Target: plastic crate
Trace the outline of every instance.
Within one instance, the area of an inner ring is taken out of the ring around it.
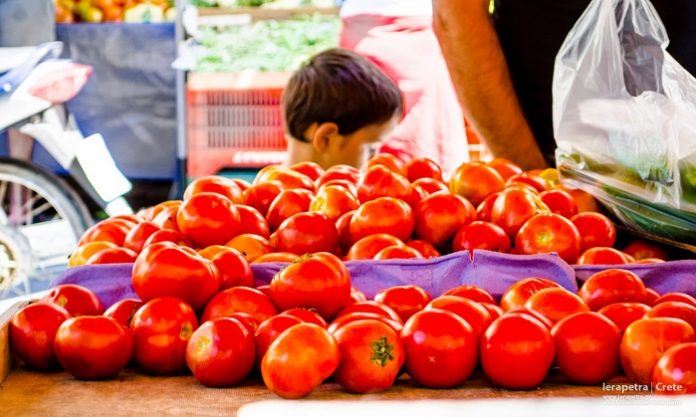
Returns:
[[[190,74],[187,86],[187,133],[188,139],[187,174],[192,177],[213,174],[229,168],[259,168],[269,164],[282,162],[285,158],[286,146],[280,102],[283,89],[290,75],[286,73],[194,74]]]

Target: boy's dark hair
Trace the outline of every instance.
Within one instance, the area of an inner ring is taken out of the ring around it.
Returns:
[[[342,135],[351,134],[368,125],[386,122],[396,114],[402,112],[402,97],[397,85],[377,67],[365,58],[353,52],[337,48],[324,51],[316,55],[292,75],[283,93],[282,104],[286,124],[291,137],[306,142],[305,132],[314,123],[334,122]]]

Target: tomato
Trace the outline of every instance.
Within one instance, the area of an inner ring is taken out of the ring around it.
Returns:
[[[390,246],[381,250],[374,256],[373,260],[380,260],[403,259],[425,259],[417,250],[402,244]]]
[[[198,326],[196,315],[192,308],[181,300],[171,297],[160,297],[149,301],[136,312],[131,322],[131,329],[133,333],[134,346],[133,357],[137,365],[144,371],[151,374],[176,374],[182,372],[185,368],[186,347],[189,339]]]
[[[335,224],[339,237],[339,244],[341,250],[346,251],[350,248],[352,242],[350,232],[350,222],[356,210],[353,210],[343,214],[339,217]]]
[[[253,336],[260,324],[260,323],[255,317],[248,313],[242,312],[235,312],[233,313],[227,314],[225,318],[232,318],[237,320],[248,330],[249,334]]]
[[[547,207],[533,194],[529,192],[516,189],[507,189],[500,194],[496,199],[491,210],[491,222],[501,227],[507,233],[511,240],[514,239],[520,229],[529,219],[538,214],[549,211]]]
[[[461,297],[466,298],[479,303],[488,303],[496,305],[497,304],[494,298],[486,291],[476,286],[468,284],[464,284],[446,291],[443,295],[449,295]]]
[[[269,241],[262,237],[254,234],[242,234],[237,236],[224,245],[240,252],[248,262],[252,262],[259,257],[273,252],[273,248]]]
[[[225,246],[211,246],[200,251],[199,254],[205,258],[213,262],[219,273],[220,285],[220,289],[225,289],[237,286],[253,286],[254,282],[254,277],[251,267],[243,255],[238,251],[232,248]]]
[[[496,170],[485,164],[480,162],[470,162],[463,164],[457,168],[451,177],[449,185],[450,191],[465,198],[475,205],[479,204],[489,195],[503,190],[505,183],[502,177]]]
[[[366,319],[379,321],[387,325],[399,334],[403,328],[403,323],[392,319],[382,314],[364,311],[358,311],[352,313],[346,314],[338,317],[331,322],[327,329],[329,333],[333,334],[346,324]]]
[[[533,294],[546,288],[555,287],[560,287],[560,285],[553,281],[544,278],[530,277],[516,282],[508,288],[503,295],[499,306],[505,311],[508,311],[517,308],[523,307],[527,301]]]
[[[377,320],[366,319],[349,323],[338,329],[333,335],[337,343],[340,353],[340,363],[334,375],[334,379],[346,390],[353,393],[374,393],[383,391],[391,387],[396,379],[405,360],[404,347],[399,334],[389,326]]]
[[[86,264],[89,265],[117,264],[124,263],[133,263],[137,257],[137,253],[129,249],[122,247],[118,247],[116,248],[106,248],[94,254],[87,260]]]
[[[589,309],[580,297],[562,288],[546,288],[532,295],[525,304],[525,307],[538,312],[548,318],[552,323],[556,323],[566,317],[576,313],[589,312]]]
[[[180,247],[170,242],[161,242],[149,246],[141,252],[134,265],[132,275],[132,282],[133,288],[140,298],[146,302],[158,297],[169,296],[179,298],[197,310],[202,309],[206,303],[220,288],[220,280],[219,273],[215,264],[189,249]]]
[[[154,222],[154,219],[166,208],[170,207],[174,208],[174,214],[178,208],[181,204],[183,200],[169,200],[160,203],[152,207],[146,209],[142,216],[145,221],[149,221]]]
[[[493,321],[500,317],[504,314],[503,309],[498,306],[494,304],[486,303],[480,303],[480,305],[486,309],[489,313],[491,317],[492,322]]]
[[[623,253],[613,248],[607,247],[593,247],[583,252],[577,262],[578,265],[619,265],[629,263]]]
[[[631,256],[636,260],[640,260],[648,258],[654,258],[661,259],[665,261],[669,259],[667,252],[657,244],[641,240],[637,240],[630,243],[630,244],[622,251]]]
[[[581,249],[583,252],[594,247],[612,247],[616,239],[616,231],[613,223],[605,216],[599,213],[591,212],[583,212],[572,217],[571,220],[578,230],[581,236]]]
[[[286,169],[282,168],[278,168],[269,172],[267,181],[277,181],[282,185],[284,189],[305,189],[310,191],[314,191],[314,183],[309,177],[296,171]]]
[[[554,324],[555,323],[539,312],[525,307],[520,307],[522,308],[517,308],[504,312],[503,316],[504,315],[510,315],[514,314],[527,316],[537,320],[540,323],[550,330],[553,328]]]
[[[578,208],[576,202],[570,194],[560,188],[546,191],[540,193],[539,197],[542,202],[549,208],[552,213],[558,214],[566,218],[570,219],[578,213]]]
[[[646,295],[646,289],[644,284],[640,278],[633,273],[629,271],[618,269],[608,269],[590,276],[577,293],[582,298],[592,311],[596,311],[605,306],[613,303],[626,302],[642,302]]]
[[[383,167],[397,174],[402,175],[406,175],[405,165],[399,158],[394,155],[386,153],[379,153],[368,160],[366,164],[366,170],[368,171],[372,168],[376,166]]]
[[[394,245],[403,245],[403,242],[397,238],[389,234],[381,233],[370,235],[359,240],[353,245],[351,247],[346,256],[346,260],[354,260],[373,259],[381,250]]]
[[[41,301],[55,304],[66,309],[71,316],[92,315],[101,315],[104,311],[102,304],[95,294],[87,288],[72,284],[63,284],[55,287],[41,299]]]
[[[119,247],[110,242],[102,241],[98,241],[94,242],[90,242],[80,246],[71,254],[68,261],[68,265],[70,268],[85,265],[90,257],[96,253],[104,249],[111,248],[115,248]]]
[[[347,180],[338,179],[334,179],[326,182],[317,188],[317,195],[323,188],[331,186],[336,186],[345,189],[351,196],[356,197],[357,195],[357,189],[356,184]]]
[[[117,375],[130,361],[133,350],[133,338],[130,329],[122,325],[112,318],[101,316],[83,316],[69,319],[62,323],[55,336],[54,348],[56,357],[65,371],[78,379],[91,380],[106,379]]]
[[[256,289],[257,290],[261,292],[265,295],[270,299],[270,285],[259,285],[261,286],[257,286]]]
[[[622,303],[612,303],[601,308],[598,312],[608,318],[615,323],[621,332],[623,333],[630,324],[644,317],[646,313],[650,310],[650,307],[644,304],[635,302],[624,302]]]
[[[486,250],[506,253],[511,250],[510,240],[504,230],[500,227],[490,222],[479,221],[475,221],[461,227],[455,234],[452,244],[452,251],[454,252],[467,250],[472,252],[475,250]]]
[[[476,209],[477,215],[477,219],[481,221],[491,222],[492,217],[492,213],[493,207],[497,199],[501,192],[496,192],[488,196],[478,205]]]
[[[657,362],[652,375],[652,386],[658,394],[674,395],[675,394],[692,394],[696,393],[696,343],[682,343],[667,349]]]
[[[78,247],[87,243],[101,241],[111,242],[117,246],[123,246],[124,241],[127,234],[134,225],[132,222],[122,219],[106,219],[92,226],[84,232],[78,243]]]
[[[285,187],[278,181],[268,181],[252,185],[243,193],[246,205],[253,207],[265,216],[272,202],[281,192]]]
[[[403,200],[409,202],[411,201],[412,190],[411,185],[406,178],[391,170],[381,165],[370,167],[358,183],[357,193],[357,197],[361,204],[382,197],[391,197]]]
[[[119,301],[112,305],[104,312],[103,316],[112,318],[125,327],[129,327],[133,317],[139,308],[143,306],[143,302],[137,299],[131,298],[127,298]]]
[[[415,314],[405,323],[401,336],[406,354],[405,365],[408,373],[415,382],[427,388],[448,388],[458,386],[468,379],[477,364],[478,349],[477,342],[477,336],[471,325],[454,313],[438,309],[420,311]]]
[[[240,215],[240,234],[255,234],[266,239],[270,237],[269,225],[263,215],[256,209],[250,206],[244,205],[235,205]]]
[[[548,189],[548,185],[546,181],[542,178],[536,175],[529,173],[524,172],[522,173],[513,175],[506,181],[505,185],[508,186],[516,184],[521,184],[530,186],[540,193],[545,191]]]
[[[496,170],[500,174],[504,181],[506,181],[511,177],[518,174],[521,174],[523,171],[520,167],[511,161],[504,158],[497,157],[487,163],[487,165]]]
[[[404,322],[414,314],[419,311],[425,308],[427,304],[431,301],[431,297],[423,288],[413,285],[404,285],[387,288],[380,291],[375,295],[374,300],[389,307],[398,314],[399,318]]]
[[[205,247],[218,244],[222,245],[239,234],[241,226],[239,213],[233,203],[228,199],[218,194],[210,193],[199,193],[193,195],[182,204],[178,211],[176,220],[179,230],[191,239],[198,247]]]
[[[278,314],[278,310],[269,297],[257,289],[246,287],[234,287],[222,291],[216,294],[207,305],[201,318],[202,322],[222,317],[228,317],[234,313],[241,312],[250,314],[258,323],[261,323],[274,315]]]
[[[335,224],[324,215],[319,213],[298,213],[285,220],[280,226],[277,232],[277,236],[278,242],[276,247],[280,251],[294,253],[298,255],[302,255],[307,253],[326,252],[334,252],[338,246],[338,234]]]
[[[643,300],[642,302],[650,306],[655,306],[656,302],[660,297],[660,295],[654,290],[650,288],[646,288],[646,296]],[[696,306],[696,303],[692,305]]]
[[[406,241],[412,235],[415,224],[415,220],[413,211],[409,205],[403,201],[389,197],[381,197],[363,204],[359,207],[351,218],[349,228],[352,242],[356,242],[364,237],[375,234],[382,233],[390,234],[398,238],[402,241]]]
[[[300,258],[298,255],[287,252],[276,252],[272,253],[268,253],[260,256],[252,261],[252,264],[263,263],[292,263]]]
[[[279,336],[270,346],[261,363],[261,371],[264,383],[270,391],[284,398],[292,399],[306,397],[338,368],[340,361],[340,352],[337,344],[333,337],[325,330],[318,326],[307,323],[301,323],[290,328]]]
[[[368,300],[349,304],[341,310],[337,317],[345,316],[346,315],[359,312],[372,313],[386,317],[397,322],[402,323],[402,320],[397,312],[387,305],[386,304],[371,300]]]
[[[653,307],[645,314],[644,318],[665,317],[669,317],[681,319],[685,321],[695,329],[696,329],[696,306],[678,301],[665,301]]]
[[[230,179],[220,176],[209,175],[197,178],[190,183],[184,192],[183,197],[184,201],[190,199],[193,195],[204,192],[211,193],[215,193],[227,198],[235,204],[243,204],[244,202],[243,192],[237,183]]]
[[[643,318],[632,323],[625,329],[620,348],[620,357],[623,368],[627,376],[636,383],[647,384],[652,380],[653,369],[664,352],[671,347],[686,342],[692,342],[696,340],[693,328],[687,323],[680,319],[659,317],[661,318]]]
[[[581,238],[575,226],[566,218],[556,214],[548,213],[543,213],[536,215],[528,220],[520,229],[515,240],[515,249],[517,253],[524,254],[557,253],[559,257],[571,264],[575,263],[580,254]]]
[[[554,342],[549,330],[539,321],[531,317],[521,314],[506,314],[493,322],[484,333],[481,339],[481,361],[484,372],[492,382],[504,388],[511,389],[533,389],[541,384],[549,371],[555,355]]]
[[[351,287],[351,298],[352,302],[356,302],[367,301],[367,298],[363,292],[353,287]]]
[[[650,264],[665,263],[666,261],[656,258],[645,258],[640,260],[630,262],[629,260],[629,263],[634,264]],[[624,252],[624,256],[629,256],[625,254]]]
[[[145,221],[138,224],[129,231],[125,238],[123,246],[126,248],[138,253],[142,250],[148,238],[154,233],[160,230],[160,227],[152,222]]]
[[[164,230],[180,231],[177,222],[177,216],[181,203],[178,204],[167,206],[161,209],[161,211],[152,219],[152,223]]]
[[[676,292],[669,292],[671,293],[666,293],[660,296],[655,300],[654,305],[656,305],[665,302],[672,301],[676,301],[686,303],[691,305],[696,306],[696,299],[688,294]]]
[[[286,189],[281,192],[273,201],[270,206],[266,215],[266,219],[271,230],[276,230],[283,221],[295,214],[308,211],[313,197],[313,193],[305,189]]]
[[[196,379],[202,384],[209,387],[223,387],[235,385],[242,381],[252,370],[255,358],[254,336],[249,332],[248,328],[237,319],[229,318],[220,318],[202,324],[193,334],[186,345],[186,363]]]
[[[555,345],[556,364],[560,369],[561,374],[573,384],[594,385],[609,380],[619,372],[619,348],[621,341],[621,334],[617,326],[610,320],[601,314],[590,312],[582,312],[567,317],[558,322],[551,331]]]
[[[420,188],[428,194],[432,194],[441,191],[449,191],[448,185],[441,181],[431,178],[421,178],[416,180],[411,184],[415,188]]]
[[[155,243],[164,242],[171,242],[179,246],[183,246],[190,247],[194,245],[181,232],[172,230],[161,230],[154,233],[144,242],[143,249],[148,247]]]
[[[38,302],[24,307],[13,316],[9,324],[9,342],[13,352],[28,366],[35,369],[52,369],[58,364],[54,351],[54,341],[56,333],[61,324],[70,318],[70,313],[65,309],[57,304],[42,302]]]
[[[416,250],[426,259],[437,257],[441,255],[439,251],[433,246],[429,242],[422,240],[411,240],[406,243],[406,245]]]
[[[281,315],[286,315],[298,318],[303,322],[315,324],[323,328],[327,328],[327,324],[325,320],[314,310],[303,308],[292,308],[282,312]]]
[[[427,305],[426,310],[439,309],[449,311],[464,319],[472,328],[477,338],[481,335],[492,322],[491,317],[487,310],[478,303],[463,297],[448,295],[444,295],[434,299]]]
[[[319,189],[317,193],[313,198],[309,206],[309,211],[318,212],[325,215],[326,217],[335,222],[344,214],[359,208],[359,203],[356,197],[346,188],[336,185],[325,185]]]
[[[330,181],[339,180],[346,181],[353,184],[357,184],[359,177],[357,172],[353,170],[342,168],[333,167],[328,170],[315,181],[315,188],[319,189],[318,188]]]
[[[414,158],[406,164],[405,169],[407,179],[412,183],[423,178],[428,178],[440,181],[443,179],[441,169],[439,165],[430,159],[426,158]]]
[[[296,317],[289,315],[284,315],[280,314],[269,318],[259,325],[254,336],[256,348],[256,359],[259,365],[273,341],[275,341],[281,333],[293,326],[294,326],[304,322]]]
[[[446,191],[442,191],[430,195],[418,203],[415,209],[415,232],[417,237],[426,241],[437,247],[441,247],[449,243],[454,236],[461,227],[476,219],[475,208],[464,198]]]
[[[289,169],[295,171],[308,177],[313,181],[315,181],[324,174],[325,170],[318,164],[314,162],[310,161],[303,161],[290,166]]]

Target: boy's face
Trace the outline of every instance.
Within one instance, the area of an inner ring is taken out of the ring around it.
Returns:
[[[318,149],[315,145],[315,150],[322,153],[326,160],[328,165],[346,164],[360,168],[368,159],[378,145],[386,140],[388,136],[398,124],[400,120],[400,116],[396,115],[387,121],[379,124],[373,124],[366,126],[351,134],[347,135],[342,135],[338,133],[334,133],[327,138],[325,149]]]

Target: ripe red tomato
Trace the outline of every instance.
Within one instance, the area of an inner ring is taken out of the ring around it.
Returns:
[[[70,313],[62,307],[53,303],[37,302],[23,308],[13,316],[9,324],[9,340],[12,350],[28,367],[42,370],[54,368],[58,363],[54,352],[54,341],[56,333],[61,324],[70,317]]]
[[[384,315],[371,312],[361,311],[355,312],[340,316],[333,320],[327,329],[329,333],[333,334],[346,324],[361,320],[365,320],[366,319],[379,321],[391,327],[395,332],[400,333],[403,328],[403,323],[392,319]]]
[[[298,255],[286,252],[276,252],[272,253],[268,253],[260,256],[252,261],[252,264],[263,263],[292,263],[300,258]]]
[[[385,304],[371,300],[367,300],[349,304],[344,308],[340,312],[337,316],[337,318],[350,314],[359,312],[372,313],[386,317],[397,322],[402,323],[401,319],[397,312]]]
[[[338,180],[346,181],[353,184],[357,184],[359,177],[357,171],[346,168],[339,168],[335,166],[328,170],[315,181],[315,188],[317,189],[323,185],[331,181]]]
[[[543,204],[539,198],[530,192],[517,189],[506,189],[496,198],[491,210],[491,217],[490,221],[503,228],[510,238],[514,239],[521,227],[532,217],[540,213],[549,212],[548,208]]]
[[[590,312],[584,312],[569,316],[558,322],[551,331],[555,344],[556,365],[560,368],[561,374],[574,384],[594,385],[609,380],[617,374],[619,369],[619,348],[621,341],[621,334],[617,326],[610,320],[601,314]]]
[[[415,232],[418,238],[422,239],[430,243],[436,247],[441,247],[447,244],[454,236],[461,227],[476,219],[475,207],[464,198],[446,191],[442,191],[430,195],[418,203],[415,209]]]
[[[65,371],[78,379],[91,380],[106,379],[117,375],[130,361],[133,350],[133,337],[130,329],[122,325],[112,318],[101,316],[83,316],[67,319],[59,328],[55,336],[54,348],[56,357]]]
[[[295,171],[308,177],[313,181],[315,181],[324,174],[325,170],[318,164],[314,162],[310,161],[303,161],[290,166],[289,169]]]
[[[613,223],[605,216],[599,213],[593,212],[582,212],[572,217],[571,220],[578,230],[581,236],[581,249],[583,252],[594,247],[612,247],[616,239],[616,231]]]
[[[644,317],[646,313],[650,310],[650,307],[642,303],[630,302],[626,302],[624,303],[615,303],[604,306],[598,312],[608,318],[615,323],[621,332],[623,333],[630,324]]]
[[[286,330],[293,326],[294,326],[304,322],[296,317],[289,315],[284,315],[280,314],[269,318],[259,325],[254,336],[256,348],[256,362],[260,365],[262,360],[271,344]]]
[[[366,164],[366,170],[369,171],[372,167],[379,166],[384,167],[400,175],[404,175],[406,174],[404,162],[394,155],[386,153],[379,153],[368,160]]]
[[[325,185],[319,189],[317,193],[313,198],[309,206],[309,210],[323,214],[331,220],[335,222],[344,214],[359,208],[359,203],[356,197],[346,188],[336,185]]]
[[[130,327],[131,322],[133,317],[137,311],[144,304],[141,300],[130,298],[126,298],[115,303],[104,312],[103,316],[112,318],[125,327]]]
[[[439,309],[449,311],[464,319],[472,328],[477,338],[481,335],[492,322],[491,317],[487,310],[478,303],[463,297],[448,295],[444,295],[434,299],[427,305],[426,310]]]
[[[246,205],[253,207],[265,216],[272,202],[281,192],[285,187],[281,182],[273,180],[254,184],[243,192]]]
[[[303,308],[292,308],[282,312],[281,315],[287,315],[298,318],[303,322],[315,324],[323,328],[327,328],[327,324],[325,320],[314,310]]]
[[[548,318],[552,323],[556,323],[566,317],[576,313],[589,312],[588,306],[576,295],[562,288],[546,288],[532,295],[525,304],[525,307],[538,312]]]
[[[463,164],[457,168],[451,177],[449,185],[450,191],[465,198],[475,205],[479,204],[489,195],[503,190],[505,183],[502,177],[496,170],[485,164],[480,162],[470,162]]]
[[[239,234],[241,225],[239,213],[233,203],[228,199],[218,194],[210,193],[199,193],[192,196],[182,204],[178,211],[176,219],[179,230],[191,239],[193,243],[201,247],[224,244],[234,237]]]
[[[270,170],[267,176],[267,179],[263,181],[259,181],[259,183],[270,181],[277,181],[282,185],[284,189],[305,189],[310,191],[314,191],[314,183],[309,177],[296,171],[291,170],[279,167],[279,168]]]
[[[572,264],[576,262],[580,254],[580,246],[581,238],[575,226],[566,218],[556,214],[548,213],[542,213],[536,215],[528,220],[520,229],[516,237],[515,244],[516,253],[525,254],[556,253],[565,261]]]
[[[367,298],[363,292],[353,287],[351,287],[351,298],[352,302],[356,302],[367,301]]]
[[[215,193],[227,198],[235,204],[244,204],[244,198],[242,190],[236,182],[228,178],[220,176],[211,175],[197,178],[190,183],[184,192],[183,197],[184,201],[190,199],[193,195],[204,192],[211,193]]]
[[[489,313],[491,317],[492,322],[493,321],[500,317],[504,314],[503,309],[498,306],[494,304],[486,303],[481,303],[480,305],[486,309]]]
[[[671,293],[666,293],[660,296],[655,300],[654,305],[656,305],[664,302],[673,301],[683,302],[691,305],[696,306],[696,299],[688,294],[675,292],[669,292]]]
[[[517,308],[504,312],[503,316],[504,315],[510,315],[514,314],[527,316],[537,320],[540,323],[550,330],[554,327],[554,323],[542,314],[534,310],[524,307],[521,308]]]
[[[468,250],[468,251],[481,250],[486,250],[507,253],[511,249],[510,240],[504,230],[498,226],[492,223],[483,221],[474,221],[461,227],[456,233],[452,243],[452,252]]]
[[[162,208],[160,212],[153,218],[152,222],[159,227],[164,230],[180,231],[177,222],[177,215],[182,203],[176,202],[179,204],[170,205]]]
[[[269,297],[257,289],[246,287],[233,287],[217,293],[210,301],[207,305],[201,318],[202,322],[223,317],[227,317],[236,312],[249,313],[259,324],[278,313],[277,309]]]
[[[479,303],[488,303],[492,304],[497,305],[495,299],[486,291],[476,286],[468,284],[464,284],[446,291],[443,295],[449,295],[461,297],[466,298]]]
[[[242,234],[237,236],[224,245],[240,252],[248,262],[252,262],[261,256],[271,253],[275,250],[268,240],[260,236],[253,234]]]
[[[593,247],[583,252],[577,262],[578,265],[616,265],[627,264],[628,261],[624,254],[614,248],[606,247]]]
[[[132,250],[122,247],[116,248],[106,248],[101,250],[94,254],[87,260],[86,265],[99,265],[108,264],[133,263],[136,259],[138,254]]]
[[[412,193],[411,185],[407,179],[401,175],[381,165],[370,167],[358,183],[357,197],[361,204],[382,197],[391,197],[410,202]]]
[[[331,186],[337,186],[342,188],[346,190],[351,196],[356,197],[357,195],[357,189],[356,184],[347,180],[339,179],[335,179],[326,182],[317,188],[317,193],[326,187]]]
[[[242,381],[251,371],[254,364],[255,354],[254,337],[245,325],[235,318],[220,318],[202,324],[193,334],[188,341],[186,348],[186,362],[194,377],[202,384],[209,387],[223,387],[235,385]]]
[[[413,211],[407,203],[401,200],[389,197],[381,197],[363,204],[358,208],[351,218],[349,226],[352,242],[356,242],[364,237],[375,234],[382,233],[390,234],[398,238],[402,241],[408,240],[413,232],[415,224],[415,220]]]
[[[283,310],[297,307],[314,308],[325,319],[329,320],[336,316],[350,301],[350,293],[351,289],[350,274],[340,259],[329,253],[322,252],[304,257],[284,269],[274,276],[270,285],[271,298],[276,305]]]
[[[238,251],[230,247],[217,245],[208,247],[198,252],[201,256],[213,262],[219,273],[220,285],[220,289],[225,289],[237,286],[253,286],[254,282],[253,271],[243,255]]]
[[[231,178],[232,181],[235,182],[242,192],[242,193],[251,186],[251,185],[252,184],[245,180],[237,178]]]
[[[683,343],[667,349],[657,362],[652,377],[652,385],[657,393],[666,395],[683,394],[692,394],[696,393],[696,343]]]
[[[144,371],[151,374],[176,374],[181,372],[185,369],[186,347],[191,336],[198,326],[198,322],[194,311],[189,305],[178,299],[171,297],[161,297],[149,301],[136,312],[131,322],[134,344],[133,357],[137,365]]]
[[[189,248],[180,247],[170,242],[161,242],[149,246],[141,252],[134,265],[132,275],[132,284],[135,291],[142,300],[146,302],[157,297],[169,296],[179,298],[197,310],[202,309],[206,303],[218,290],[220,286],[220,280],[218,270],[214,264]]]
[[[285,220],[278,229],[277,234],[277,243],[276,248],[280,251],[294,253],[298,255],[303,255],[308,253],[327,252],[333,253],[338,246],[339,235],[334,222],[329,219],[324,215],[319,213],[298,213]]]
[[[578,208],[576,203],[572,196],[567,192],[561,189],[553,189],[540,193],[539,197],[544,204],[549,208],[552,213],[558,214],[566,218],[570,219],[578,213]]]
[[[340,351],[334,338],[324,329],[313,324],[302,323],[288,329],[279,336],[270,346],[261,363],[261,371],[264,382],[268,389],[283,398],[292,399],[306,397],[338,368],[340,360]]]
[[[408,246],[402,244],[390,246],[381,250],[374,256],[373,260],[380,260],[403,259],[424,259],[420,252]]]
[[[350,248],[352,242],[350,232],[350,222],[355,211],[353,210],[343,214],[339,217],[335,224],[339,237],[339,244],[341,250],[346,251]]]
[[[449,191],[448,185],[441,181],[431,178],[421,178],[416,180],[411,184],[415,188],[420,188],[428,194],[432,194],[441,191]]]
[[[491,167],[497,171],[500,174],[504,181],[506,181],[511,177],[515,175],[523,173],[523,170],[517,165],[511,161],[504,158],[497,157],[487,163]]]
[[[374,300],[389,307],[397,313],[403,323],[414,314],[423,309],[431,301],[431,297],[423,288],[413,285],[404,285],[387,288],[380,291],[375,295]]]
[[[131,229],[125,237],[123,246],[128,249],[138,254],[143,248],[148,238],[154,233],[160,230],[160,227],[152,222],[145,221],[138,224]]]
[[[313,197],[313,193],[305,189],[286,189],[281,192],[273,201],[269,207],[266,217],[270,230],[275,230],[288,218],[295,214],[300,213],[307,212]]]
[[[523,307],[527,301],[533,294],[546,288],[555,287],[560,287],[560,285],[553,281],[543,278],[535,277],[531,277],[516,282],[508,288],[503,295],[499,306],[505,311]]]
[[[477,219],[481,221],[490,222],[492,217],[492,211],[494,204],[501,192],[497,192],[489,195],[478,205],[476,209],[477,215]]]
[[[642,302],[646,295],[646,289],[644,284],[640,278],[633,273],[629,271],[618,269],[609,269],[597,273],[591,276],[582,286],[578,292],[578,294],[589,307],[592,311],[596,311],[605,306],[613,303],[626,302]]]
[[[637,240],[630,243],[630,244],[622,251],[631,256],[636,260],[640,260],[644,259],[653,258],[661,259],[665,261],[669,259],[667,252],[657,244],[641,240]]]
[[[650,383],[655,366],[662,355],[666,350],[675,345],[696,340],[693,328],[687,323],[680,319],[660,317],[662,318],[646,318],[635,321],[626,328],[620,347],[620,357],[623,368],[627,376],[635,382],[643,384]]]
[[[439,165],[430,159],[426,158],[414,158],[406,164],[405,169],[407,179],[412,183],[423,178],[428,178],[440,181],[443,179],[441,169]]]
[[[152,234],[145,242],[142,249],[144,249],[150,246],[155,243],[164,242],[171,242],[179,246],[193,247],[193,244],[181,232],[173,230],[161,230]]]
[[[646,288],[646,296],[643,301],[643,303],[648,305],[650,306],[654,306],[659,298],[660,296],[656,291],[650,288]],[[696,307],[696,304],[692,304],[695,305]]]
[[[401,333],[401,337],[406,355],[405,365],[408,373],[414,381],[427,388],[448,388],[460,385],[471,375],[477,363],[478,339],[471,325],[454,313],[438,309],[420,311],[412,316],[406,323]]]
[[[104,241],[110,242],[122,247],[126,236],[130,230],[135,224],[124,219],[106,219],[92,226],[84,232],[79,241],[77,246],[81,246],[89,242]]]
[[[346,256],[346,260],[356,260],[373,259],[375,255],[385,248],[396,245],[403,245],[403,242],[397,238],[389,234],[382,233],[378,233],[362,238],[352,245]]]
[[[232,318],[237,320],[248,330],[249,334],[253,336],[261,323],[255,318],[251,314],[243,312],[233,312],[235,313],[228,314],[225,318]]]
[[[685,321],[695,329],[696,329],[696,306],[678,301],[667,301],[659,304],[650,309],[645,315],[644,318],[665,317],[669,317],[681,319]]]
[[[406,245],[418,251],[423,257],[427,259],[440,256],[440,252],[433,246],[429,242],[422,240],[411,240],[406,243]]]
[[[55,287],[41,299],[41,301],[55,304],[67,310],[71,316],[92,315],[100,315],[105,311],[100,301],[92,291],[84,287],[72,284],[64,284]]]
[[[554,358],[555,351],[553,339],[549,330],[539,321],[524,314],[506,314],[493,322],[484,333],[481,342],[481,361],[484,372],[492,382],[504,388],[511,389],[531,389],[540,385],[546,376]]]
[[[240,204],[236,206],[240,216],[240,234],[255,234],[266,239],[270,238],[270,232],[268,224],[263,215],[256,209],[250,206]]]
[[[536,191],[540,193],[546,191],[548,187],[547,182],[542,178],[537,175],[535,175],[525,172],[513,175],[505,183],[506,187],[517,184],[527,185],[533,187]]]
[[[334,374],[335,379],[346,391],[354,393],[374,393],[383,391],[391,387],[396,379],[405,360],[404,347],[399,334],[389,326],[377,320],[365,319],[349,323],[338,329],[333,335],[338,345],[341,359],[338,368]]]

